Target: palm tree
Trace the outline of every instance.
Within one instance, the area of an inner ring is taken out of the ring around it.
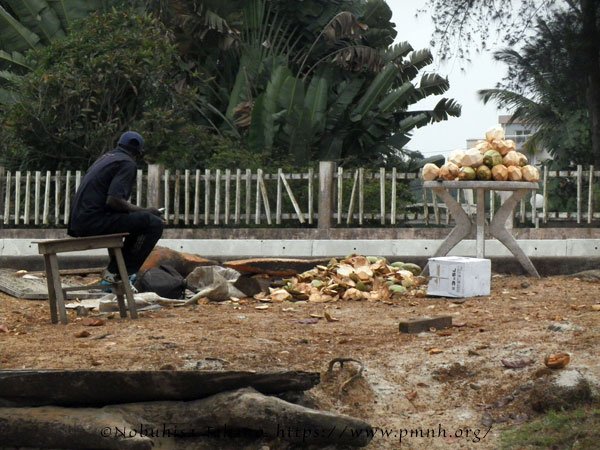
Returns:
[[[508,65],[508,74],[503,84],[494,89],[486,89],[479,92],[481,98],[484,102],[493,101],[501,108],[506,108],[512,112],[511,120],[519,120],[529,127],[536,131],[524,145],[525,151],[534,152],[541,148],[547,149],[557,163],[563,165],[575,163],[593,163],[595,158],[591,151],[591,144],[588,114],[585,95],[587,83],[585,75],[579,70],[582,66],[581,53],[577,51],[578,42],[574,38],[580,26],[577,18],[572,14],[562,13],[551,22],[539,21],[536,27],[537,36],[520,51],[506,49],[496,52],[494,58]]]

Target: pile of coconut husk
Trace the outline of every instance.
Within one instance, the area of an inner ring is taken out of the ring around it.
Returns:
[[[388,302],[394,298],[411,297],[426,297],[427,278],[420,276],[421,268],[415,264],[399,262],[390,263],[383,257],[361,256],[353,254],[340,261],[333,259],[326,265],[319,265],[296,276],[282,280],[283,286],[278,288],[269,288],[269,293],[262,292],[254,296],[255,299],[266,302],[299,301],[306,301],[319,303],[334,302],[341,300],[360,300]]]

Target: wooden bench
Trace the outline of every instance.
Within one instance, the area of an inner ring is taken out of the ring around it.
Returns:
[[[125,295],[131,318],[137,318],[137,312],[130,283],[122,253],[123,240],[128,233],[116,234],[33,242],[38,244],[38,250],[44,257],[51,317],[52,323],[57,323],[59,314],[62,325],[68,323],[65,306],[66,293],[70,291],[93,290],[111,288],[117,297],[120,314],[122,318],[127,317],[127,311],[124,300]],[[98,283],[86,286],[62,287],[60,277],[57,254],[70,252],[91,250],[94,249],[107,249],[110,257],[116,259],[120,281],[115,283],[103,284]]]

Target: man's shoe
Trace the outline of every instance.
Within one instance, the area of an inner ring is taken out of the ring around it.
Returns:
[[[104,269],[102,273],[102,280],[107,282],[108,283],[115,283],[119,281],[120,279],[118,273],[113,273],[108,270],[109,269]]]

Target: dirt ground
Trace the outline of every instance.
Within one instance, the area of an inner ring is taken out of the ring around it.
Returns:
[[[0,369],[251,370],[305,370],[322,372],[322,383],[308,393],[309,399],[320,408],[359,417],[382,429],[368,447],[372,449],[398,448],[401,436],[402,448],[498,448],[502,428],[531,420],[535,415],[529,407],[528,394],[534,379],[544,375],[544,356],[564,352],[571,354],[570,366],[600,380],[599,334],[600,310],[600,283],[565,277],[535,278],[493,275],[491,296],[457,300],[428,297],[406,297],[391,302],[344,301],[322,304],[305,302],[261,303],[256,300],[202,304],[140,313],[139,320],[120,319],[118,314],[104,316],[105,325],[89,326],[71,309],[68,325],[51,325],[48,302],[17,299],[0,293]],[[453,329],[412,334],[400,334],[397,324],[405,319],[441,315],[453,315]],[[337,363],[331,372],[326,371],[333,358],[352,358],[364,364],[363,375],[344,385],[359,369],[358,363],[347,362],[341,370]],[[326,310],[334,321],[308,319],[323,315]],[[505,364],[527,364],[524,368],[508,368]],[[82,331],[90,332],[88,337],[75,337]],[[422,430],[423,435],[415,436],[414,431]]]

